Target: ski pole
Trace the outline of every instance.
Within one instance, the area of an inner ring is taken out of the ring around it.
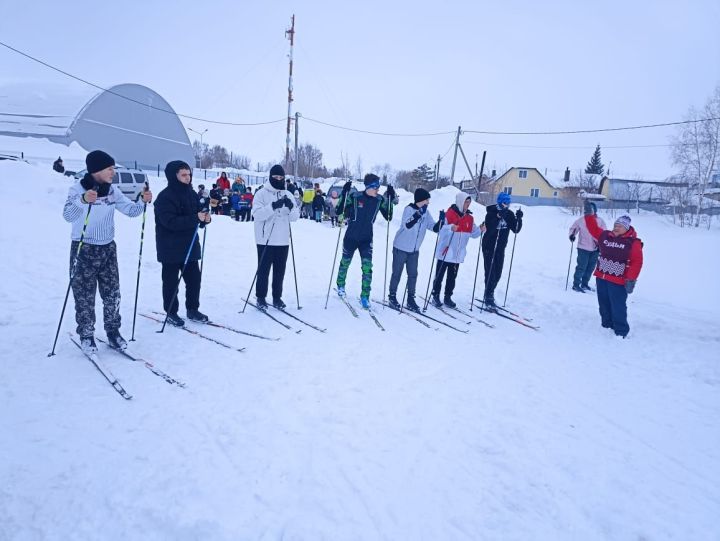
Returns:
[[[505,307],[507,299],[508,292],[510,279],[511,275],[514,256],[515,246],[517,235],[518,234],[514,233],[513,248],[512,248],[510,265],[509,268],[508,276],[506,286],[505,295],[503,305],[503,307]]]
[[[573,252],[574,240],[571,240],[570,258],[569,261],[567,274],[566,281],[565,291],[567,291],[568,287],[570,270],[571,266]]]
[[[338,237],[336,245],[336,248],[331,269],[331,274],[328,287],[326,298],[325,308],[326,310],[329,300],[329,296],[333,278],[334,274],[335,263],[337,259],[342,229],[344,223],[344,219],[339,223]]]
[[[473,302],[476,289],[476,285],[479,266],[480,257],[482,249],[482,244],[483,234],[481,230],[480,240],[479,244],[475,275],[473,288],[473,292],[471,298],[471,302],[470,311],[474,310],[473,309]],[[480,173],[478,177],[478,187],[481,184],[483,175],[486,156],[486,151],[483,151]],[[480,226],[484,225],[484,223]]]
[[[69,282],[67,288],[59,322],[53,344],[52,351],[47,355],[50,357],[55,355],[55,350],[63,318],[71,287],[77,268],[80,252],[84,242],[84,238],[89,219],[90,212],[92,208],[92,204],[90,204],[87,211],[75,257],[71,268]],[[97,190],[97,185],[92,188]]]
[[[202,276],[204,260],[204,254],[206,242],[207,227],[206,229],[204,222],[201,226],[204,230],[203,235],[203,240],[201,249],[200,268],[200,280],[202,280]],[[209,213],[210,209],[206,198],[200,198],[201,212]]]
[[[482,241],[485,234],[481,231],[480,241],[479,243],[477,260],[476,264],[476,268],[474,280],[473,290],[471,298],[471,302],[470,311],[473,311],[473,307],[474,303],[473,302],[475,297],[474,297],[476,290],[476,285],[479,267],[480,256],[482,252]],[[481,227],[484,226],[484,221],[481,225]]]
[[[435,246],[432,253],[432,257],[430,273],[428,280],[428,284],[426,290],[425,299],[425,303],[422,311],[426,311],[429,303],[429,299],[430,283],[431,282],[435,259],[435,254],[437,250],[438,242],[439,242],[440,230],[444,224],[442,221],[439,225],[437,233],[436,242]]]
[[[293,241],[292,230],[290,222],[288,222],[290,237],[289,235],[290,241],[290,248],[292,260],[293,267],[294,281],[295,285],[297,306],[298,310],[302,308],[299,303],[299,294],[297,278],[295,258],[294,255],[294,245]]]
[[[133,316],[132,333],[130,341],[135,341],[134,336],[136,322],[137,308],[141,267],[144,239],[144,232],[146,220],[146,215],[147,203],[144,203],[143,209],[140,242],[138,266],[136,285],[136,291],[135,296]],[[145,181],[145,191],[149,191],[149,182]]]
[[[249,300],[249,297],[255,284],[259,271],[259,269],[263,262],[266,254],[267,248],[273,232],[275,224],[275,220],[273,218],[272,226],[266,242],[262,251],[256,272],[253,279],[247,297],[246,295],[245,303],[241,312],[244,313]]]
[[[169,315],[172,311],[179,290],[180,284],[183,278],[185,270],[195,242],[198,237],[199,228],[201,224],[199,222],[196,227],[183,264],[174,292],[173,299],[172,297],[171,303],[167,310],[166,315],[161,330],[155,332],[163,333]],[[178,303],[179,306],[179,300]]]
[[[388,254],[389,250],[389,234],[390,230],[391,210],[390,198],[388,195],[387,199],[388,211],[387,227],[386,242],[386,247],[384,276],[383,297],[383,302],[386,302],[387,282]],[[384,310],[384,304],[383,307]]]

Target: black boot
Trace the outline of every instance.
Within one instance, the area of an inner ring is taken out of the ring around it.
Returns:
[[[279,298],[273,300],[273,306],[279,309],[284,309],[286,308],[286,304]]]
[[[94,338],[91,334],[90,336],[82,337],[80,339],[80,343],[82,351],[87,355],[92,355],[97,353],[98,351]]]
[[[208,316],[207,316],[196,309],[187,309],[187,318],[193,321],[201,323],[207,323],[209,320]]]
[[[439,308],[442,307],[442,303],[439,297],[439,293],[432,293],[431,298],[431,303],[434,306]]]
[[[257,308],[262,310],[266,310],[269,306],[264,297],[262,298],[258,297],[256,303]]]
[[[394,309],[399,311],[401,308],[400,304],[399,304],[395,294],[389,294],[388,297],[388,304],[390,308]]]
[[[451,296],[447,295],[444,298],[444,304],[451,308],[456,308],[456,303],[452,300]]]
[[[414,296],[409,296],[407,299],[406,304],[406,308],[411,311],[416,312],[420,312],[420,308],[417,304]]]
[[[172,313],[167,314],[167,322],[174,326],[179,327],[184,327],[185,323],[185,321],[181,318],[180,318],[176,312]]]
[[[108,344],[111,348],[119,350],[123,350],[127,349],[127,342],[120,334],[118,330],[114,330],[107,333]]]

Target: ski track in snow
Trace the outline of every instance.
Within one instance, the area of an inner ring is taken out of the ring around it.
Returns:
[[[303,220],[292,226],[302,309],[297,313],[290,261],[283,295],[292,313],[328,329],[323,335],[275,312],[295,330],[287,331],[251,307],[238,315],[257,264],[251,225],[216,216],[208,231],[200,308],[214,321],[282,340],[272,343],[210,327],[192,327],[247,352],[229,351],[169,326],[161,336],[156,323],[139,317],[130,351],[187,384],[185,390],[172,385],[100,345],[101,357],[135,399],[124,402],[65,337],[75,327],[71,295],[55,357],[48,358],[67,282],[70,225],[62,221],[62,207],[70,180],[49,172],[47,164],[0,163],[0,178],[41,186],[42,199],[27,191],[2,191],[7,226],[0,229],[0,412],[0,540],[135,539],[385,540],[720,539],[720,408],[718,244],[719,230],[682,230],[649,213],[631,215],[645,246],[645,266],[629,303],[630,336],[624,342],[600,327],[595,295],[564,292],[568,255],[567,229],[576,217],[554,208],[525,208],[524,229],[518,237],[507,305],[541,327],[538,333],[488,313],[481,316],[497,327],[491,330],[473,321],[466,336],[444,327],[429,329],[378,305],[374,311],[387,331],[383,334],[358,306],[358,320],[341,303],[333,300],[323,309],[338,230]],[[130,337],[140,221],[116,215],[124,336]],[[154,220],[149,206],[138,311],[161,308],[160,265],[155,261]],[[454,299],[468,310],[479,241],[471,240]],[[373,298],[382,298],[386,229],[378,219],[375,238]],[[434,235],[429,234],[421,250],[418,291],[425,295]],[[361,274],[357,255],[348,274],[348,297],[356,298]],[[454,201],[453,188],[433,192],[432,214]],[[511,245],[496,298],[504,297]],[[460,327],[458,322],[437,311],[428,314]],[[151,185],[156,195],[165,184],[157,178]],[[99,298],[97,334],[103,336]],[[399,222],[399,211],[391,228],[391,241]],[[411,197],[402,191],[401,209]]]

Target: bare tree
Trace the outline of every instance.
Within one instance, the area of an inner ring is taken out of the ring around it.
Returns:
[[[720,164],[720,85],[718,85],[704,107],[700,110],[691,107],[685,120],[695,121],[680,126],[678,134],[672,138],[673,147],[672,152],[673,163],[680,167],[682,176],[695,190],[697,197],[697,206],[695,214],[695,227],[700,226],[700,216],[706,191],[714,172]]]
[[[357,180],[361,180],[363,177],[363,163],[361,155],[358,155],[355,165],[355,169],[356,177]]]

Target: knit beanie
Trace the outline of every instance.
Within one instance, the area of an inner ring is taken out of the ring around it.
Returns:
[[[631,219],[628,215],[624,215],[620,217],[615,221],[615,225],[621,225],[626,231],[630,229],[631,225]]]
[[[277,164],[271,168],[269,175],[271,178],[273,175],[284,176],[285,176],[285,172],[284,169],[281,165]]]
[[[113,158],[105,152],[101,150],[96,150],[91,152],[87,155],[85,160],[87,169],[89,173],[96,173],[116,164]]]
[[[430,193],[426,190],[421,188],[419,188],[415,190],[414,195],[414,202],[416,203],[430,199],[431,197]]]

